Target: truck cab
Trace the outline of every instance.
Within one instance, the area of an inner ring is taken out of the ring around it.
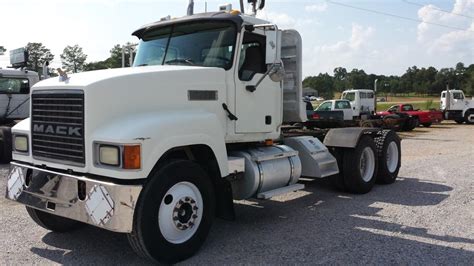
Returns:
[[[323,102],[317,107],[315,111],[341,111],[343,114],[343,119],[346,121],[352,121],[354,116],[353,112],[353,108],[352,108],[349,100],[329,100]]]
[[[341,98],[350,101],[353,111],[355,117],[359,117],[362,115],[372,114],[375,110],[375,95],[373,90],[362,90],[364,89],[359,90],[349,89],[351,90],[346,90],[342,93]]]
[[[462,90],[446,90],[441,92],[440,103],[440,108],[444,113],[446,119],[450,119],[454,120],[458,123],[462,123],[465,122],[470,124],[474,124],[474,100],[466,98]]]
[[[29,115],[29,98],[30,88],[39,81],[39,77],[37,73],[29,70],[9,69],[0,69],[0,118],[3,124],[9,121],[17,120],[27,118]]]

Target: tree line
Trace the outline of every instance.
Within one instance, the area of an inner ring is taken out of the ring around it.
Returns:
[[[118,68],[122,67],[122,46],[118,44],[115,44],[110,51],[110,55],[105,61],[90,62],[86,62],[87,56],[79,45],[66,46],[60,56],[62,66],[67,72],[76,73],[86,71],[113,68]],[[27,69],[41,73],[44,65],[54,60],[55,56],[50,49],[43,45],[42,43],[30,42],[24,47],[28,51],[29,57],[28,55]],[[130,54],[127,50],[125,53],[125,66],[129,66],[129,60]],[[50,71],[52,76],[56,76],[57,74],[55,69],[51,68]],[[0,46],[0,53],[6,51],[6,47]],[[132,45],[131,43],[127,43],[127,45]]]
[[[348,73],[347,68],[339,67],[335,68],[332,75],[326,73],[322,73],[316,76],[309,76],[304,79],[303,83],[303,87],[317,90],[320,96],[331,99],[336,92],[341,92],[347,89],[373,89],[375,80],[378,80],[377,85],[377,92],[395,95],[406,95],[410,94],[425,95],[438,95],[449,85],[450,89],[461,89],[468,95],[474,95],[474,63],[466,67],[463,63],[459,62],[454,68],[442,68],[438,71],[435,67],[419,68],[417,66],[409,67],[403,75],[399,76],[392,75],[390,76],[371,74],[367,74],[364,70],[358,69],[354,69]]]
[[[437,69],[433,67],[424,68],[418,68],[417,66],[409,67],[403,75],[399,76],[392,75],[388,76],[372,74],[367,74],[363,69],[354,69],[349,72],[346,68],[340,67],[335,68],[332,75],[325,73],[321,73],[316,76],[309,76],[304,79],[303,84],[304,88],[311,88],[318,91],[319,96],[327,98],[333,98],[336,92],[341,92],[347,89],[373,89],[375,80],[378,80],[378,92],[387,94],[404,95],[412,93],[419,95],[437,95],[449,85],[451,89],[461,89],[468,95],[474,95],[474,63],[466,67],[463,63],[459,62],[455,67]],[[87,71],[122,67],[122,45],[116,44],[110,50],[110,56],[106,59],[102,61],[86,62],[87,56],[79,45],[66,46],[60,56],[63,68],[69,72],[75,73],[83,71]],[[26,49],[29,53],[29,59],[27,64],[27,68],[40,73],[44,64],[53,60],[55,56],[41,43],[32,42],[26,45]],[[125,66],[129,66],[129,61],[130,53],[126,48],[125,55]],[[0,52],[6,51],[6,47],[0,46]],[[51,69],[53,77],[55,74],[55,70]],[[126,46],[135,45],[127,42]]]

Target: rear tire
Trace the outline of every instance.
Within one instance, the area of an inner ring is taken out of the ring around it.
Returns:
[[[54,232],[63,233],[73,231],[82,227],[86,225],[85,224],[77,221],[55,215],[26,206],[26,209],[29,215],[33,220],[36,223],[40,226],[46,229]]]
[[[411,131],[415,129],[418,125],[419,123],[417,118],[409,117],[408,116],[403,124],[402,130],[405,131]]]
[[[375,143],[371,137],[366,135],[361,137],[355,149],[346,150],[343,156],[343,169],[342,174],[344,178],[344,183],[347,190],[353,193],[362,194],[369,192],[373,188],[377,174],[378,163]]]
[[[12,158],[12,139],[11,128],[7,127],[0,127],[0,163],[7,163],[11,162]]]
[[[464,123],[464,119],[462,118],[460,119],[455,119],[454,121],[458,124],[463,124]]]
[[[392,131],[385,131],[382,136],[375,138],[378,154],[378,168],[377,183],[386,184],[390,184],[394,182],[398,176],[399,170],[401,166],[401,143],[400,139],[396,133]]]
[[[197,252],[204,242],[210,230],[215,215],[215,203],[212,183],[206,172],[195,162],[180,160],[164,164],[151,174],[148,181],[140,195],[135,212],[133,229],[132,233],[128,234],[128,239],[132,248],[138,255],[160,263],[172,264],[189,258]]]

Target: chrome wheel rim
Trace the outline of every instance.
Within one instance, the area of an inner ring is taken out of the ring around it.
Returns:
[[[387,168],[390,173],[394,173],[395,172],[398,165],[398,163],[399,153],[397,144],[393,141],[388,145],[386,157],[386,162]]]
[[[179,244],[187,241],[195,234],[201,222],[203,213],[203,200],[199,189],[193,184],[189,182],[179,182],[169,189],[163,198],[160,204],[160,208],[158,214],[158,224],[161,233],[166,240],[174,244]]]
[[[362,178],[365,182],[369,182],[373,177],[373,176],[375,169],[375,156],[373,150],[369,147],[365,147],[361,155],[359,164],[360,174]]]

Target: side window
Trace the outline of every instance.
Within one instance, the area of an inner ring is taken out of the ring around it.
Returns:
[[[464,98],[462,94],[463,93],[456,92],[454,93],[453,94],[453,99],[463,100]]]
[[[330,102],[324,102],[326,103],[322,103],[317,109],[319,111],[331,111],[331,107],[332,103]]]
[[[337,101],[335,107],[335,109],[351,109],[351,107],[349,103],[350,102],[344,101]]]
[[[0,80],[0,93],[9,94],[28,94],[30,88],[28,79],[16,78],[11,78],[1,77]]]
[[[367,98],[367,93],[365,92],[360,92],[360,98],[363,99]]]
[[[374,98],[374,93],[372,92],[368,92],[367,94],[367,98],[372,99]]]
[[[347,93],[343,96],[343,100],[344,99],[351,101],[354,101],[355,99],[355,93],[353,92],[349,93]]]
[[[239,76],[240,80],[247,81],[251,80],[255,74],[259,73],[264,74],[267,69],[265,62],[265,57],[266,37],[262,35],[248,32],[245,32],[241,49],[239,64]]]
[[[389,111],[394,112],[399,112],[400,110],[398,105],[394,106],[393,106],[389,108]]]
[[[403,111],[413,111],[413,106],[411,105],[404,105],[403,107]]]

